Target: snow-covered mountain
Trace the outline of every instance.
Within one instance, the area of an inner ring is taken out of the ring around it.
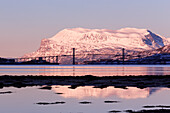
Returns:
[[[78,59],[81,60],[92,60],[91,56],[87,56],[87,54],[121,54],[121,49],[125,47],[125,50],[129,52],[142,51],[157,49],[164,46],[169,44],[167,38],[161,36],[150,31],[146,29],[126,28],[125,28],[118,30],[98,29],[90,29],[78,28],[74,28],[72,29],[65,29],[61,31],[51,38],[45,39],[44,38],[41,42],[40,48],[35,52],[28,54],[24,55],[24,57],[32,57],[49,56],[70,55],[72,54],[72,48],[76,48],[76,54],[83,54],[82,56],[80,55]],[[66,59],[62,61],[61,59],[60,63],[66,61]],[[93,58],[94,60],[94,55]],[[108,57],[103,57],[106,58]]]
[[[154,50],[151,50],[143,51],[135,53],[136,55],[140,55],[144,57],[149,56],[151,56],[155,54],[170,54],[170,45],[166,45],[162,47]]]
[[[170,43],[170,38],[168,38],[167,39]]]

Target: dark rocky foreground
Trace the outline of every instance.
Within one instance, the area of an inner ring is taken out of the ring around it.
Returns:
[[[126,87],[137,87],[143,89],[141,88],[152,87],[170,87],[170,75],[162,76],[154,76],[150,75],[144,76],[111,76],[99,77],[90,75],[80,76],[28,76],[15,76],[3,75],[5,76],[0,76],[0,88],[7,87],[11,86],[20,88],[21,87],[32,86],[36,86],[49,85],[47,86],[54,85],[71,85],[70,88],[74,89],[78,87],[79,86],[94,86],[94,88],[105,88],[109,86],[113,86],[116,88],[122,88],[126,89]]]
[[[143,108],[153,108],[151,109],[146,109],[134,111],[135,110],[127,110],[123,111],[113,110],[109,111],[109,113],[116,113],[120,112],[131,113],[170,113],[170,108],[169,110],[170,106],[158,105],[156,106],[143,106]]]
[[[137,111],[127,110],[126,113],[170,113],[170,109],[154,109],[156,110],[152,109],[154,110],[143,110]]]

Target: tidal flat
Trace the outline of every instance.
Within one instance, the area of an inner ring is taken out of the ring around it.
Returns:
[[[34,113],[41,111],[43,113],[50,111],[52,113],[57,112],[66,113],[70,112],[75,113],[90,113],[94,112],[99,113],[118,113],[116,112],[125,113],[166,113],[170,112],[169,105],[170,83],[170,75],[163,76],[161,75],[131,76],[95,76],[91,75],[79,76],[40,76],[24,75],[20,76],[8,75],[0,76],[0,98],[4,104],[0,104],[2,106],[5,108],[7,106],[13,108],[17,112],[27,112],[23,110],[26,106],[34,111],[27,111]],[[8,109],[1,109],[2,112],[7,113],[13,113]],[[13,103],[15,102],[19,103],[16,105]]]

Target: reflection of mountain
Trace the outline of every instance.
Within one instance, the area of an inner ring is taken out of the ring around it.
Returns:
[[[93,88],[93,86],[77,87],[79,88],[73,89],[69,89],[68,86],[57,86],[57,89],[55,85],[54,87],[53,85],[52,90],[58,93],[64,93],[61,96],[65,98],[74,98],[83,99],[88,97],[103,98],[114,96],[116,96],[120,98],[129,99],[146,98],[155,92],[161,89],[157,88],[149,88],[141,89],[134,87],[128,87],[128,89],[125,89],[115,88],[112,86],[102,89],[97,88]]]
[[[161,90],[161,88],[150,88],[150,91],[149,91],[149,96],[157,92],[157,91]],[[162,89],[163,89],[163,88]]]

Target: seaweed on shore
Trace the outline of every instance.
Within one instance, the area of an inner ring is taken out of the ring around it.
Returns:
[[[58,104],[62,104],[66,103],[62,101],[60,102],[51,102],[53,103],[45,102],[39,102],[35,104],[42,105],[49,105]]]
[[[4,92],[0,92],[0,94],[9,94],[13,92],[11,91],[8,91]]]
[[[82,104],[91,104],[93,102],[83,101],[78,103]]]
[[[108,85],[99,85],[97,86],[92,87],[95,88],[100,88],[101,89],[109,87]]]
[[[5,75],[7,76],[0,76],[0,88],[13,86],[19,88],[29,86],[41,86],[45,85],[49,86],[54,85],[72,85],[68,88],[74,89],[80,86],[94,86],[94,88],[105,88],[109,86],[115,86],[115,88],[121,88],[125,89],[130,86],[131,87],[137,87],[142,89],[148,87],[170,87],[170,79],[170,75],[162,76],[149,76],[151,75],[145,76],[103,76],[101,77],[89,75],[83,76],[29,76],[9,76]],[[43,89],[52,89],[49,87],[47,88],[40,88]]]
[[[44,86],[38,89],[42,89],[51,90],[53,88],[50,86]]]
[[[117,88],[128,89],[127,87],[122,85],[123,86],[119,85],[120,86],[116,85],[113,87]]]
[[[11,84],[13,85],[13,86],[17,88],[20,88],[28,86],[22,82],[18,81]]]
[[[104,103],[119,103],[121,101],[104,101]]]
[[[4,86],[4,84],[0,82],[0,88],[1,90]]]
[[[109,113],[117,113],[122,111],[115,110],[111,110],[113,111],[109,111]]]
[[[54,93],[60,95],[64,93]]]
[[[77,89],[75,88],[79,87],[79,85],[72,85],[69,87],[67,88],[73,89]]]
[[[170,108],[170,106],[164,105],[154,105],[156,106],[152,105],[145,105],[147,106],[143,106],[143,108],[163,108],[161,109],[166,108]]]
[[[127,113],[170,113],[170,109],[155,109],[151,110],[142,110],[138,111],[128,110],[124,111]]]

